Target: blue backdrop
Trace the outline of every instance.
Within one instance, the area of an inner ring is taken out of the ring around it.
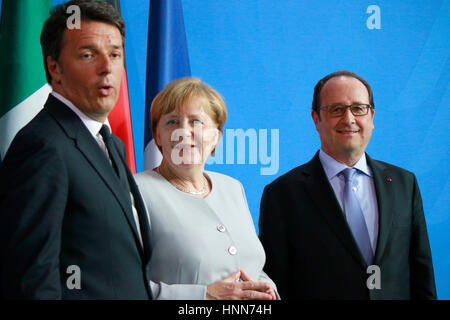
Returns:
[[[365,77],[373,88],[376,107],[374,132],[367,151],[373,158],[386,161],[414,172],[417,176],[422,194],[434,262],[439,299],[450,299],[450,216],[449,149],[450,97],[448,87],[450,75],[450,0],[416,1],[388,0],[367,1],[221,0],[182,0],[192,75],[199,77],[217,89],[224,97],[229,111],[223,152],[208,169],[225,173],[238,179],[243,183],[256,227],[258,222],[260,198],[265,185],[292,168],[309,160],[321,145],[310,115],[313,88],[316,82],[325,75],[339,69],[349,69]],[[136,157],[138,171],[142,171],[144,131],[146,60],[149,0],[127,0],[121,2],[123,15],[127,25],[126,54]],[[242,136],[247,133],[245,148],[232,139],[233,135]]]

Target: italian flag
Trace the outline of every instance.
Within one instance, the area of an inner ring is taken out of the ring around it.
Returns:
[[[43,24],[49,16],[52,5],[52,0],[3,0],[2,4],[0,28],[0,146],[0,162],[4,157],[6,152],[16,133],[34,117],[42,108],[51,90],[46,80],[40,41],[40,35]]]
[[[30,121],[42,108],[48,96],[52,89],[46,80],[40,41],[40,34],[45,20],[49,17],[53,4],[53,0],[2,0],[2,5],[0,25],[0,140],[0,162],[4,157],[10,144],[18,131]],[[127,83],[126,71],[124,70],[119,97],[115,107],[108,117],[113,132],[121,138],[127,148],[127,162],[132,173],[136,173],[135,157]],[[107,0],[113,5],[120,11],[120,0]]]

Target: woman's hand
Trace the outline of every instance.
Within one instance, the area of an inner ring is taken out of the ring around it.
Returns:
[[[243,278],[251,279],[246,273],[240,270],[226,278],[222,280],[207,286],[206,299],[209,300],[274,300],[275,294],[270,293],[272,289],[268,283],[251,280],[246,280]]]
[[[245,281],[256,281],[245,272],[242,269],[241,271],[241,279]],[[272,296],[272,300],[276,300],[276,295],[274,290],[271,285],[267,283],[269,288],[266,292]]]

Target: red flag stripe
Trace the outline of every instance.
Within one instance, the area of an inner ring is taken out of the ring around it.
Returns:
[[[132,173],[136,173],[136,169],[134,147],[132,128],[131,119],[126,72],[124,68],[121,84],[119,96],[118,100],[114,108],[110,113],[108,117],[111,126],[112,132],[120,138],[124,143],[126,148],[127,158],[127,163]]]

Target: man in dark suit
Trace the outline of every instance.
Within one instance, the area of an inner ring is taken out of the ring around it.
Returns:
[[[261,202],[260,237],[267,254],[265,270],[277,285],[281,299],[436,299],[436,294],[431,254],[419,188],[414,174],[398,167],[372,159],[364,153],[373,129],[374,105],[372,90],[365,80],[350,71],[338,71],[325,77],[316,84],[313,101],[312,117],[321,140],[321,148],[311,161],[292,170],[265,187]]]
[[[125,161],[125,147],[118,138],[110,135],[107,116],[117,101],[123,71],[124,39],[124,21],[113,7],[104,2],[88,1],[71,1],[56,9],[44,25],[41,35],[41,41],[48,82],[54,87],[42,111],[16,135],[0,167],[0,285],[2,298],[13,299],[151,299],[149,281],[149,225],[144,203]],[[70,14],[66,10],[71,5],[78,5],[81,13],[81,28],[70,29],[66,27]]]

